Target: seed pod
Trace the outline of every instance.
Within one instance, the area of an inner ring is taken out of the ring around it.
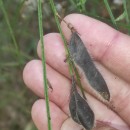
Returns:
[[[97,94],[97,91],[99,95],[104,99],[109,101],[110,99],[110,94],[106,83],[100,72],[98,70],[94,64],[87,50],[82,41],[76,32],[73,32],[72,35],[69,46],[70,53],[71,57],[74,61],[74,62],[83,72],[85,76],[85,80],[86,78],[88,82],[91,87],[95,90],[94,93],[96,92]]]
[[[71,95],[69,106],[70,112],[73,120],[79,124],[80,124],[87,130],[91,130],[93,128],[94,124],[94,114],[93,112],[86,101],[81,97],[77,91],[76,86],[74,79],[75,78],[72,78],[72,82]]]

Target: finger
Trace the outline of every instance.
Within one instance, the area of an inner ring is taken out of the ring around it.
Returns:
[[[64,112],[60,110],[58,106],[57,106],[53,103],[51,101],[50,105],[51,119],[52,129],[55,130],[81,130],[82,127],[83,129],[83,127],[74,122],[71,118],[68,118]],[[46,113],[45,100],[39,99],[41,100],[36,101],[33,106],[32,109],[32,117],[34,122],[38,129],[39,130],[47,130],[47,118]]]
[[[59,107],[64,109],[64,112],[68,111],[68,106],[65,105],[68,104],[69,99],[66,97],[69,97],[70,86],[70,83],[67,78],[66,78],[57,72],[48,65],[46,66],[47,72],[47,77],[53,89],[53,91],[49,89],[49,96],[51,101],[56,103]],[[42,97],[44,97],[43,76],[42,66],[42,62],[39,60],[32,60],[34,61],[30,61],[25,67],[23,73],[23,78],[26,85],[35,93],[39,96]],[[67,91],[65,90],[69,90]]]
[[[65,76],[69,77],[69,72],[67,63],[64,62],[64,61],[66,58],[66,56],[63,42],[59,34],[57,33],[50,33],[48,36],[48,34],[44,36],[45,50],[46,60],[47,64],[48,64],[53,68],[57,70],[57,71],[61,73]],[[38,56],[41,58],[41,48],[40,41],[39,41],[37,49]],[[58,60],[61,59],[63,60]]]
[[[48,129],[47,124],[47,117],[46,112],[45,101],[41,99],[37,101],[36,101],[33,106],[32,109],[32,117],[34,122],[38,129],[39,130],[46,130]],[[52,129],[55,130],[61,130],[62,125],[65,120],[67,119],[67,115],[53,103],[51,101],[50,103],[50,111],[51,119]]]
[[[53,92],[49,92],[49,96],[50,100],[59,106],[65,113],[69,115],[69,107],[68,109],[69,103],[70,88],[71,84],[70,81],[60,74],[59,74],[54,70],[50,67],[47,67],[47,73],[48,79],[50,82],[53,88]],[[26,84],[29,88],[40,96],[44,97],[43,93],[44,94],[43,90],[42,65],[41,61],[35,60],[27,64],[27,65],[24,70],[24,80]],[[96,117],[94,118],[97,120],[109,122],[111,122],[111,124],[117,124],[120,125],[116,127],[118,127],[121,126],[127,128],[127,126],[115,113],[110,110],[104,105],[91,96],[87,94],[87,100],[90,106],[93,110],[94,112]],[[60,85],[59,83],[60,80]],[[105,118],[104,116],[105,114]]]
[[[84,43],[93,56],[93,57],[99,61],[105,66],[109,69],[114,73],[129,82],[130,82],[130,59],[129,61],[130,57],[130,37],[112,28],[104,23],[101,22],[89,17],[79,14],[72,14],[64,18],[69,24],[70,22],[80,35],[80,36],[84,42]],[[70,39],[71,33],[70,29],[68,29],[68,28],[64,22],[63,21],[61,25],[64,33],[67,39]]]
[[[116,111],[129,125],[130,123],[130,119],[127,115],[130,109],[130,105],[127,103],[130,102],[130,95],[129,93],[130,89],[129,84],[120,78],[116,75],[110,72],[108,71],[110,70],[105,69],[102,65],[98,64],[97,67],[100,71],[104,78],[109,88],[111,97],[111,102],[113,102],[115,109],[116,107]],[[68,66],[66,64],[68,63],[64,63],[65,55],[63,43],[60,39],[59,41],[60,37],[57,35],[59,34],[49,34],[44,37],[45,43],[46,53],[47,57],[46,58],[47,62],[51,67],[68,77],[69,77],[69,74],[67,70]],[[40,47],[38,44],[38,51],[39,57],[41,54]],[[55,65],[52,61],[52,58],[53,60],[55,55],[56,59],[55,57]],[[84,87],[87,87],[85,84],[84,85]],[[55,44],[56,43],[56,45],[52,45]],[[54,42],[55,40],[55,43]]]
[[[71,119],[73,118],[68,118],[68,117],[64,112],[59,109],[59,107],[54,104],[55,103],[50,102],[50,109],[51,121],[52,129],[55,130],[80,130],[84,128],[80,125],[76,123]],[[39,99],[41,100],[36,101],[33,106],[32,109],[32,117],[34,122],[38,129],[38,130],[42,130],[47,129],[47,117],[46,112],[45,101],[43,99]],[[122,128],[122,127],[117,125],[113,126],[110,125],[110,122],[107,122],[106,124],[103,122],[98,122],[98,125],[93,129],[96,130],[101,130],[105,129],[106,130],[106,129],[115,130],[117,126],[117,129],[119,130],[123,130],[121,129],[127,130],[127,128]]]

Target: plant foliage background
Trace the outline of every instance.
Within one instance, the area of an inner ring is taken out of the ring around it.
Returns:
[[[36,53],[37,43],[39,39],[38,21],[38,17],[37,0],[0,0],[0,130],[36,130],[31,119],[30,113],[31,107],[33,103],[38,97],[37,97],[25,87],[22,77],[22,72],[24,67],[26,63],[32,59],[38,58]],[[92,17],[100,20],[108,24],[129,35],[130,31],[130,1],[128,0],[68,0],[54,0],[55,6],[61,17],[63,17],[71,13],[81,13]],[[43,7],[42,5],[43,13],[43,19],[44,23],[43,25],[44,33],[46,34],[50,32],[56,32],[58,31],[53,14],[52,10],[51,10],[49,1],[43,0]]]

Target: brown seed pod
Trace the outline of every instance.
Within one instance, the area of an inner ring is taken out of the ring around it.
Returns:
[[[73,120],[79,124],[80,124],[87,130],[91,130],[94,126],[94,114],[93,112],[86,101],[81,97],[77,91],[75,81],[73,76],[72,78],[72,83],[71,94],[69,106],[70,112]]]
[[[94,93],[98,94],[99,96],[108,101],[110,100],[110,94],[106,83],[100,72],[98,70],[92,60],[87,50],[82,41],[76,32],[73,32],[72,35],[69,46],[69,49],[71,57],[74,61],[74,62],[79,69],[84,73],[85,78],[89,85],[90,87],[91,85],[90,89],[93,88],[92,90],[92,94],[94,89]]]

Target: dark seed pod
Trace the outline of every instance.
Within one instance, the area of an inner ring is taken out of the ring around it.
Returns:
[[[97,90],[94,92],[98,92],[101,96],[104,99],[109,101],[110,99],[110,94],[106,83],[100,72],[98,70],[94,64],[87,50],[82,41],[76,32],[73,32],[72,35],[69,46],[70,54],[72,58],[78,67],[83,71],[86,78],[91,87],[95,90]]]
[[[81,97],[77,91],[76,86],[74,79],[75,78],[72,78],[72,82],[71,95],[69,106],[70,112],[73,120],[79,124],[80,124],[87,130],[91,130],[93,128],[94,124],[94,114],[93,112],[86,101]]]

